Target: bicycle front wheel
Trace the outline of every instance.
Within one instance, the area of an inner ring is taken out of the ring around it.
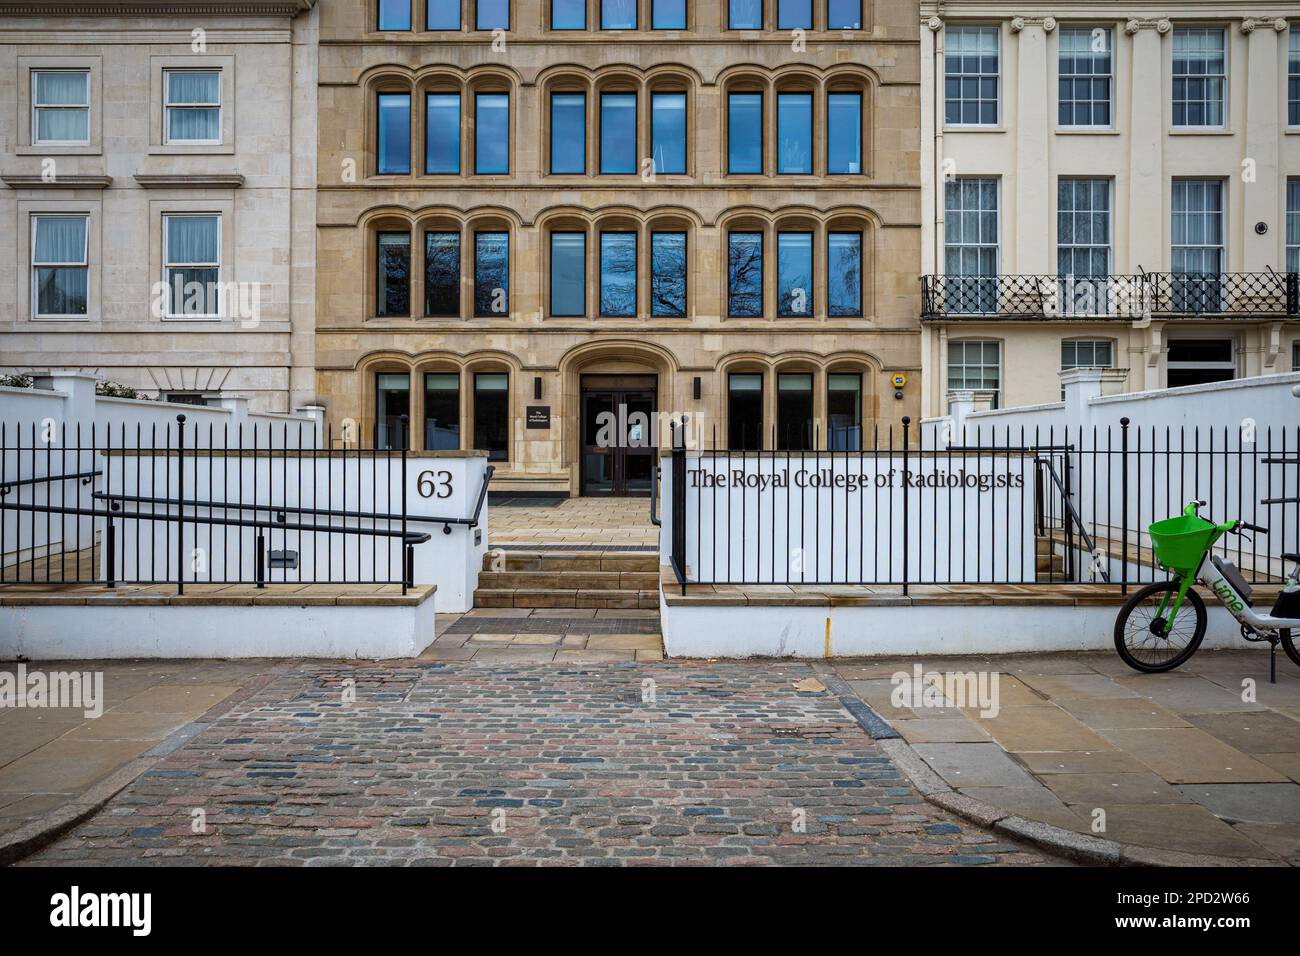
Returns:
[[[1171,581],[1151,584],[1134,594],[1122,608],[1116,621],[1114,636],[1117,651],[1126,664],[1138,671],[1150,673],[1169,671],[1178,667],[1193,655],[1203,640],[1207,624],[1207,612],[1204,602],[1194,589],[1189,589],[1182,607],[1172,624],[1168,620],[1168,614],[1180,585],[1176,582]],[[1160,607],[1167,599],[1169,604],[1162,616]]]
[[[1296,635],[1291,629],[1284,629],[1278,632],[1284,648],[1288,656],[1297,666],[1300,666],[1300,647],[1298,647],[1295,639]]]

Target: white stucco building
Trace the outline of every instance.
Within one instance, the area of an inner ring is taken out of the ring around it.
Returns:
[[[1300,366],[1300,24],[1293,5],[1225,0],[1183,5],[1151,2],[1010,5],[977,0],[922,2],[923,406],[926,415],[942,414],[954,389],[983,390],[1001,407],[1058,401],[1062,367],[1114,366],[1119,388],[1131,391],[1289,371]]]
[[[66,0],[4,0],[0,13],[0,372],[76,368],[171,400],[208,403],[223,395],[246,395],[255,410],[286,412],[314,396],[316,76],[315,0],[128,0],[112,4]]]

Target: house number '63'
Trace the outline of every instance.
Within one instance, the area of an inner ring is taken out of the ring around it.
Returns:
[[[442,499],[450,497],[453,493],[453,482],[451,473],[447,471],[432,471],[426,470],[419,475],[417,481],[417,490],[421,497]]]

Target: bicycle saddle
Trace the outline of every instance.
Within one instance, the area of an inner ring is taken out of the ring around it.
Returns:
[[[1300,564],[1300,552],[1282,552],[1281,556],[1284,560],[1288,560]]]

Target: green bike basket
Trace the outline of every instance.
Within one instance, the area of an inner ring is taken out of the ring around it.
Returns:
[[[1155,554],[1161,566],[1168,569],[1192,573],[1199,566],[1201,558],[1216,536],[1215,525],[1197,516],[1184,515],[1152,523],[1148,528]]]

